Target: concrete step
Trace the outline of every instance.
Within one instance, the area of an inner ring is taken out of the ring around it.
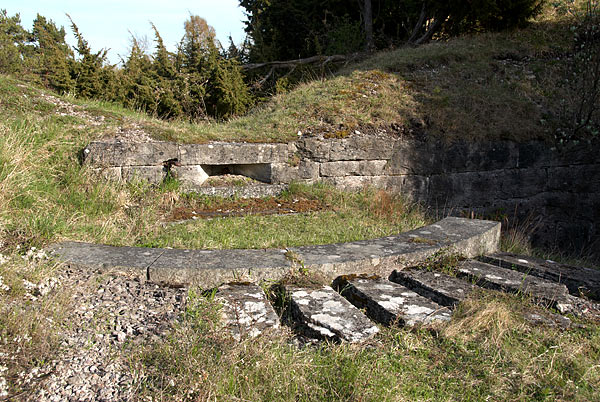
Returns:
[[[290,286],[286,286],[285,290],[289,297],[291,318],[295,321],[297,330],[303,335],[313,338],[335,341],[359,342],[367,340],[379,332],[379,328],[375,325],[360,311],[330,287],[326,286],[315,289]]]
[[[556,308],[562,313],[571,312],[573,302],[565,285],[545,280],[535,276],[473,260],[465,260],[458,267],[458,275],[477,282],[480,286],[491,289],[514,293],[521,293],[532,297],[537,302]]]
[[[435,301],[445,306],[452,308],[468,297],[468,295],[479,287],[469,281],[438,272],[413,269],[407,269],[409,270],[395,271],[391,274],[390,280],[404,285],[418,293]],[[532,325],[542,325],[567,329],[571,326],[571,320],[563,316],[546,311],[527,311],[523,314],[523,318]]]
[[[226,198],[234,197],[239,198],[251,198],[274,197],[278,196],[288,189],[289,185],[277,184],[260,184],[258,185],[232,186],[208,187],[199,187],[186,186],[184,190],[204,195],[221,197]]]
[[[412,326],[442,321],[450,321],[451,313],[449,308],[441,306],[427,298],[423,297],[403,286],[380,278],[340,277],[334,281],[333,287],[339,290],[344,297],[360,310],[365,309],[368,316],[372,319],[385,325],[397,324],[407,326]]]
[[[504,268],[515,270],[542,278],[548,280],[564,284],[572,295],[579,296],[582,294],[591,299],[600,300],[600,270],[588,268],[571,266],[557,263],[550,260],[545,260],[527,256],[521,256],[509,253],[494,253],[496,254],[487,255],[477,258],[483,262]]]
[[[467,281],[462,280],[452,276],[437,272],[415,269],[406,269],[404,270],[395,270],[390,277],[390,281],[400,284],[433,301],[443,306],[454,307],[466,298],[477,286]]]
[[[254,284],[228,284],[220,287],[215,297],[216,300],[222,303],[222,316],[225,327],[230,330],[235,339],[240,340],[246,337],[255,337],[264,333],[272,331],[280,327],[279,318],[268,300],[262,288]]]

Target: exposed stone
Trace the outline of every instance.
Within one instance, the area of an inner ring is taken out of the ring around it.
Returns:
[[[319,162],[325,162],[330,160],[331,140],[324,140],[316,138],[309,137],[307,138],[302,138],[297,142],[298,152],[307,158],[314,161]]]
[[[319,178],[319,164],[314,162],[302,160],[297,166],[291,166],[287,163],[273,163],[271,166],[271,182],[275,184],[280,183],[290,183],[294,181],[306,181],[310,182],[315,181]]]
[[[165,180],[167,173],[166,168],[162,166],[131,166],[122,168],[122,174],[123,180],[128,181],[139,180],[143,180],[153,184],[159,184]]]
[[[288,161],[292,147],[287,144],[272,144],[238,143],[213,142],[208,144],[184,144],[178,145],[178,156],[179,162],[183,165],[218,165],[241,164],[249,165],[254,164],[283,163]]]
[[[129,166],[162,166],[163,162],[170,159],[178,158],[179,148],[176,143],[166,142],[131,142],[109,141],[97,141],[89,144],[83,151],[85,162],[93,166],[102,167],[120,166],[124,167]]]
[[[45,361],[43,365],[38,365],[24,377],[23,388],[26,392],[16,398],[20,400],[41,401],[129,401],[135,396],[136,380],[131,373],[127,356],[140,343],[148,343],[167,334],[185,306],[187,289],[161,286],[120,275],[100,275],[87,269],[66,269],[59,271],[62,286],[72,289],[72,308],[67,311],[69,325],[61,327],[59,333],[61,344],[53,360]]]
[[[391,276],[390,280],[405,286],[425,297],[432,300],[441,305],[454,307],[463,300],[476,288],[474,284],[439,272],[411,269],[404,269],[406,270],[394,271]]]
[[[582,317],[600,322],[600,304],[592,302],[588,300],[571,295],[567,295],[566,300],[562,302],[557,303],[557,309],[564,313],[570,313],[578,317]]]
[[[388,162],[385,160],[363,160],[359,161],[348,161],[328,162],[320,164],[320,177],[333,177],[356,176],[380,176],[384,175],[384,170]]]
[[[565,284],[571,294],[578,296],[582,293],[591,298],[596,300],[600,300],[600,271],[594,269],[565,265],[549,260],[545,260],[527,256],[521,256],[509,253],[495,253],[497,254],[487,255],[480,258],[483,262],[509,269],[513,269],[525,273],[537,276],[541,278]]]
[[[67,264],[90,267],[108,271],[115,269],[129,271],[132,275],[173,284],[194,284],[206,288],[212,288],[228,282],[243,280],[257,282],[263,279],[281,279],[289,270],[292,264],[285,256],[287,250],[184,250],[105,246],[83,243],[67,242],[50,247],[54,255]],[[387,276],[394,268],[410,266],[422,261],[442,249],[454,249],[469,257],[497,252],[500,238],[500,224],[496,222],[450,217],[431,225],[409,232],[377,239],[338,244],[311,246],[290,249],[307,268],[333,280],[336,276],[367,273]],[[415,242],[415,237],[422,241]]]
[[[521,293],[532,297],[537,301],[556,308],[562,312],[569,312],[572,307],[572,303],[565,285],[552,282],[533,276],[477,261],[472,260],[468,260],[461,263],[458,268],[459,275],[465,276],[471,279],[476,280],[479,285],[484,287],[508,292]]]
[[[538,312],[533,312],[526,312],[523,316],[526,321],[535,326],[541,326],[556,327],[564,329],[569,329],[572,325],[572,321],[568,318],[561,315],[551,313],[547,312],[542,313]]]
[[[289,286],[286,290],[289,296],[291,313],[292,318],[297,322],[297,328],[305,336],[336,341],[359,342],[369,339],[380,331],[378,327],[372,324],[367,317],[329,286],[316,289],[301,288]]]
[[[333,162],[337,161],[376,160],[389,160],[392,156],[394,152],[395,144],[397,140],[392,137],[384,136],[383,137],[358,135],[343,139],[332,141],[328,159]]]
[[[174,172],[174,176],[183,183],[185,187],[190,188],[194,188],[202,186],[206,181],[209,177],[209,176],[200,165],[196,165],[192,166],[182,166],[171,168]]]
[[[284,191],[288,189],[288,185],[284,184],[278,185],[258,185],[236,186],[214,187],[201,187],[184,185],[185,188],[192,192],[205,195],[216,196],[227,198],[235,197],[240,198],[251,198],[274,197],[279,196]]]
[[[385,189],[389,188],[388,183],[391,177],[385,176],[345,176],[341,177],[323,177],[321,181],[332,185],[337,188],[348,191],[360,190],[366,188],[371,187]]]
[[[440,321],[450,321],[451,313],[447,307],[443,307],[401,285],[382,279],[353,277],[339,277],[334,282],[334,288],[340,289],[342,295],[359,309],[365,309],[368,316],[376,321],[388,325],[396,323],[407,326],[414,326],[420,324],[429,324]]]
[[[259,286],[252,284],[229,284],[220,287],[215,299],[223,303],[223,307],[221,311],[225,325],[231,332],[235,339],[240,340],[246,337],[255,337],[278,328],[279,328],[279,319],[268,300],[264,292]]]
[[[96,168],[122,168],[123,172],[104,170],[108,177],[126,180],[136,177],[158,183],[165,177],[160,168],[166,160],[175,159],[183,166],[231,166],[245,175],[274,184],[288,184],[293,181],[314,182],[321,180],[346,190],[356,190],[368,186],[400,193],[410,201],[424,203],[445,213],[457,214],[464,210],[484,214],[500,210],[515,211],[512,220],[527,219],[533,213],[540,218],[540,224],[535,226],[531,238],[537,245],[552,246],[560,243],[562,248],[590,248],[596,255],[600,238],[600,165],[597,159],[597,146],[570,145],[553,148],[541,142],[518,143],[509,141],[456,141],[449,143],[428,138],[398,138],[389,136],[356,134],[342,139],[303,136],[293,144],[260,144],[215,142],[207,144],[177,144],[165,142],[127,142],[119,140],[93,142],[84,151],[85,162]],[[203,177],[194,177],[191,170],[189,175],[182,175],[184,187],[194,189]],[[137,165],[145,168],[133,169]]]
[[[108,167],[106,168],[93,168],[92,170],[103,177],[108,180],[114,181],[118,181],[122,180],[122,167]]]

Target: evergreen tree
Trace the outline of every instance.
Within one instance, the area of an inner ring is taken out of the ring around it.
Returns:
[[[152,63],[148,55],[144,53],[139,43],[138,39],[133,36],[131,38],[131,49],[128,58],[123,67],[122,76],[122,82],[124,90],[124,97],[123,102],[127,107],[145,111],[151,114],[156,113],[157,107],[157,100],[155,94],[156,83],[152,79]]]
[[[30,49],[28,49],[28,43],[30,40],[30,34],[22,27],[19,14],[9,17],[6,10],[2,9],[0,12],[0,72],[5,73],[15,73],[23,71],[24,68],[23,57],[30,53]]]
[[[93,54],[88,43],[83,37],[78,28],[69,15],[67,15],[71,23],[72,30],[77,40],[77,47],[75,48],[80,58],[78,62],[74,64],[73,69],[71,73],[73,78],[75,79],[77,95],[86,98],[102,97],[102,90],[103,88],[101,76],[101,72],[106,56],[107,50],[102,50]]]
[[[56,90],[60,93],[64,93],[69,92],[75,89],[75,82],[71,76],[71,69],[73,68],[74,58],[73,52],[70,47],[66,44],[65,38],[66,34],[64,28],[58,29],[53,21],[49,20],[38,14],[33,23],[32,38],[37,45],[36,50],[38,61],[38,68],[37,72],[41,77],[44,84]]]
[[[163,40],[159,32],[154,24],[152,24],[155,35],[156,48],[152,68],[155,76],[156,88],[158,95],[157,115],[162,118],[177,118],[183,116],[183,111],[180,100],[181,96],[180,94],[182,85],[182,80],[175,67],[174,57],[166,48]]]
[[[220,118],[227,118],[245,113],[252,102],[251,96],[243,78],[239,63],[235,60],[220,59],[213,69],[208,90],[209,96],[207,101],[208,111],[211,115]]]

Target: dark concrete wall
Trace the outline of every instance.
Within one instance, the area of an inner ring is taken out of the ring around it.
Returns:
[[[398,192],[443,213],[462,214],[469,212],[480,214],[494,214],[527,223],[532,232],[532,241],[539,245],[580,250],[586,248],[600,256],[600,147],[586,144],[555,148],[541,142],[518,143],[505,141],[444,143],[439,141],[420,141],[412,139],[376,139],[365,146],[364,139],[332,140],[307,139],[298,143],[298,150],[307,158],[320,163],[320,179],[330,182],[340,187],[355,188],[368,184]],[[373,167],[380,168],[382,159],[385,163],[379,171]],[[345,150],[345,156],[340,153],[339,149]]]

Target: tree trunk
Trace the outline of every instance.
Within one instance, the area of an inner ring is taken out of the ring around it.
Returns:
[[[363,10],[364,18],[364,24],[365,34],[366,44],[365,42],[366,51],[370,51],[374,49],[373,29],[372,6],[371,0],[364,0]]]
[[[429,41],[442,25],[446,18],[445,14],[441,14],[435,18],[433,22],[431,22],[428,29],[426,33],[414,42],[415,45],[420,45]]]
[[[411,44],[416,40],[418,35],[422,28],[426,18],[426,5],[424,1],[423,3],[422,8],[419,19],[414,28],[411,35],[408,40],[408,43]]]

